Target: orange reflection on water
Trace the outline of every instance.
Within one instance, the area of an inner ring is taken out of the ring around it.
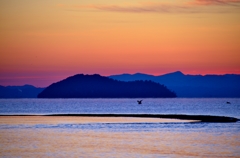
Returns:
[[[141,156],[145,157],[158,156],[174,156],[178,157],[187,156],[212,157],[219,157],[221,156],[226,157],[231,156],[236,157],[240,156],[238,151],[240,144],[240,136],[229,137],[228,135],[212,135],[207,133],[189,132],[185,133],[179,132],[166,132],[162,131],[152,132],[107,132],[81,131],[76,131],[56,129],[2,129],[0,132],[0,139],[1,143],[0,154],[1,157],[44,157],[48,156],[57,157],[63,157],[67,156],[74,157],[137,157]]]
[[[153,131],[129,131],[125,132],[73,129],[69,128],[65,129],[59,128],[4,128],[0,130],[0,157],[165,157],[189,157],[193,156],[202,157],[240,157],[240,135],[234,134],[221,133],[221,134],[192,131],[186,132],[165,130]],[[125,119],[127,118],[92,118],[88,117],[84,118],[78,117],[77,118],[71,117],[22,117],[0,117],[0,124],[8,124],[12,125],[21,124],[33,124],[44,123],[51,124],[64,123],[76,121],[75,123],[85,123],[90,121],[94,122],[109,121],[133,121],[133,118]],[[135,121],[139,121],[136,117]]]

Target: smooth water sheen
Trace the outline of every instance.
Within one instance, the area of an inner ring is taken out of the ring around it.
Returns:
[[[80,114],[86,113],[93,114],[114,114],[112,113],[125,114],[129,113],[136,114],[181,114],[204,115],[213,115],[228,116],[240,118],[240,98],[231,99],[227,98],[215,99],[214,98],[208,99],[198,99],[176,98],[173,99],[144,99],[142,104],[137,104],[137,99],[0,99],[0,114]],[[232,104],[226,104],[227,101]]]
[[[107,122],[97,118],[91,118],[95,121],[85,122],[77,122],[75,117],[70,117],[67,121],[54,117],[43,117],[36,118],[35,122],[25,121],[32,118],[31,117],[21,121],[22,117],[17,117],[14,122],[8,122],[0,117],[0,157],[240,157],[240,122],[232,123],[211,123],[189,122],[171,122],[151,121],[147,120],[138,122],[136,120],[132,122],[124,118],[115,118],[120,120]],[[42,114],[70,114],[88,113],[93,114],[100,113],[104,114],[113,113],[119,113],[124,114],[128,113],[135,114],[180,114],[203,115],[211,115],[228,116],[240,118],[240,99],[231,99],[227,98],[215,99],[191,99],[178,98],[174,99],[144,99],[143,104],[138,105],[136,99],[0,99],[0,114]],[[232,104],[226,104],[227,101]],[[37,119],[45,121],[36,121]]]

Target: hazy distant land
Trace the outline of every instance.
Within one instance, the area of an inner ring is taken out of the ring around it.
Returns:
[[[240,98],[240,75],[235,74],[217,75],[186,75],[179,71],[176,72],[158,76],[149,75],[140,73],[132,74],[127,74],[113,75],[108,77],[115,80],[128,82],[129,81],[142,81],[152,81],[164,85],[164,87],[176,93],[177,97],[184,97],[188,98],[195,97],[199,98],[201,97],[214,98],[233,97]],[[38,94],[42,92],[46,88],[39,88],[29,85],[25,85],[23,86],[0,86],[0,98],[37,98]],[[152,90],[155,88],[151,89]]]
[[[140,73],[132,74],[134,75],[128,74],[124,74],[108,76],[111,78],[122,81],[146,80],[150,80],[164,85],[176,93],[178,97],[184,97],[188,98],[193,97],[199,98],[203,97],[208,98],[216,98],[233,97],[239,98],[240,96],[240,75],[235,74],[215,75],[186,75],[179,71],[167,74],[158,76],[149,75]]]
[[[3,87],[5,86],[0,86],[0,98],[37,98],[37,95],[45,89],[46,88],[38,88],[31,85],[26,85],[22,86],[9,86]]]

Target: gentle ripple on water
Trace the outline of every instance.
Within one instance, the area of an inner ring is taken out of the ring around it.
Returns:
[[[139,131],[121,131],[115,132],[100,130],[95,131],[93,130],[72,130],[60,128],[41,128],[27,129],[25,128],[0,130],[1,134],[0,141],[1,141],[0,148],[0,156],[5,157],[67,157],[123,157],[127,156],[132,157],[240,157],[240,135],[229,135],[229,133],[219,133],[197,132],[187,131],[189,132],[167,130]]]
[[[46,123],[31,123],[27,124],[23,122],[16,124],[0,124],[0,157],[240,157],[240,122],[232,123],[204,123],[200,122],[196,123],[183,122],[165,123],[157,122],[123,123],[125,122],[117,123],[112,122],[106,123],[101,121],[89,123],[63,122],[51,123],[52,118],[47,118]],[[143,104],[138,106],[136,99],[0,99],[0,114],[46,114],[69,113],[133,113],[140,114],[138,113],[179,114],[221,115],[240,118],[240,99],[231,99],[227,98],[213,99],[193,99],[178,98],[174,99],[144,99]],[[225,102],[230,100],[231,104]]]
[[[75,113],[73,114],[82,113],[94,113],[92,114],[100,113],[133,113],[140,114],[138,113],[153,114],[187,114],[210,115],[218,115],[234,117],[240,118],[240,98],[188,98],[154,99],[148,99],[143,99],[143,104],[138,105],[136,99],[0,99],[0,114],[50,114]],[[230,104],[226,104],[226,100],[232,103]]]

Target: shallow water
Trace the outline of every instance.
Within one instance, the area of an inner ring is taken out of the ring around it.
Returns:
[[[90,118],[86,119],[73,117],[64,118],[41,116],[43,117],[36,117],[34,121],[32,117],[23,119],[18,117],[10,119],[6,119],[0,117],[0,157],[240,157],[240,122],[232,123],[212,123],[190,122],[161,122],[161,119],[151,119],[131,120],[131,118]],[[228,116],[240,118],[240,99],[223,99],[144,99],[143,104],[138,106],[136,99],[52,99],[20,99],[0,100],[0,114],[45,114],[68,113],[148,113],[171,114],[192,114]],[[231,104],[225,102],[230,100]]]

